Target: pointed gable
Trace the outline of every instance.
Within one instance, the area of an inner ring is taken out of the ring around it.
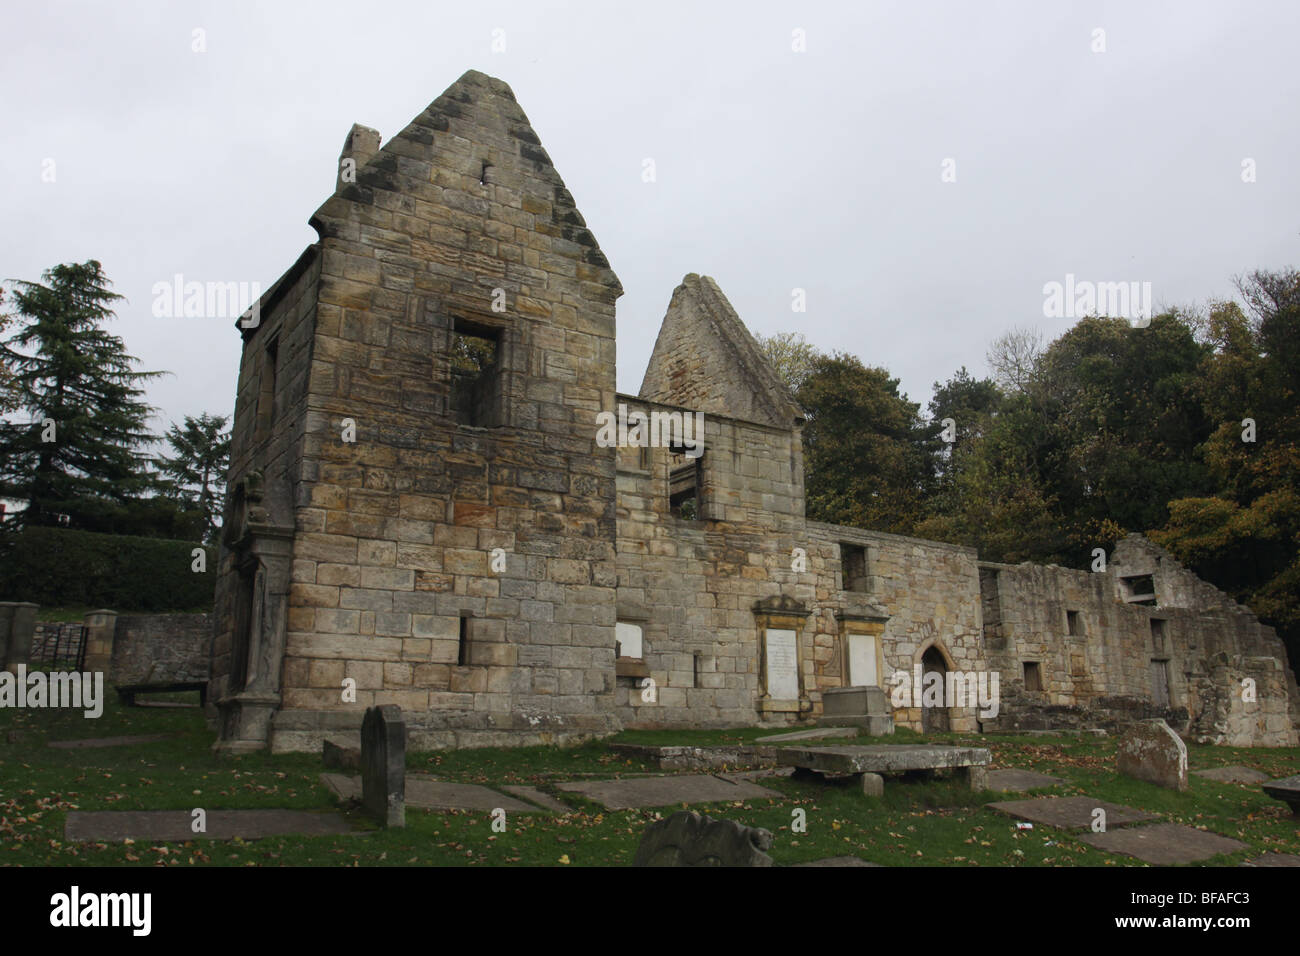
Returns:
[[[787,429],[802,417],[798,404],[713,279],[689,273],[673,293],[639,393],[642,399]]]
[[[505,235],[500,221],[494,223],[495,232],[486,232],[481,225],[490,218],[502,220],[525,233],[539,233],[552,241],[542,250],[578,261],[573,278],[599,284],[616,300],[623,289],[525,114],[507,83],[472,69],[452,84],[405,128],[376,151],[368,142],[356,155],[355,182],[339,182],[337,192],[320,207],[310,221],[323,237],[346,236],[356,230],[356,203],[376,207],[374,219],[387,220],[384,214],[429,217],[449,230],[465,231],[481,249],[464,251],[443,265],[474,271],[492,259],[496,240],[518,238]],[[417,243],[411,251],[418,256],[448,254],[445,245],[460,245],[452,233],[431,229],[428,243]],[[354,127],[343,150],[350,156],[357,129],[374,134],[365,127]],[[533,256],[525,256],[521,267],[538,268]],[[440,211],[416,208],[424,202]]]

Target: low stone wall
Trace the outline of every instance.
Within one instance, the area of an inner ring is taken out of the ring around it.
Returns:
[[[209,679],[209,648],[213,622],[210,614],[150,614],[118,616],[116,622],[109,671],[109,682],[121,686],[148,684],[203,683]]]

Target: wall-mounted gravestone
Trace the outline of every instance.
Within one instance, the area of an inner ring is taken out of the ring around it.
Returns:
[[[1118,770],[1121,774],[1181,792],[1188,790],[1188,757],[1185,744],[1162,719],[1138,721],[1125,730],[1118,744],[1117,751]]]
[[[772,834],[765,829],[748,827],[729,820],[719,820],[691,811],[680,811],[665,819],[659,820],[647,827],[633,862],[633,866],[772,866],[772,861],[766,852],[771,847]]]
[[[405,756],[406,728],[400,707],[392,704],[367,708],[363,720],[361,737],[362,805],[369,814],[386,827],[403,827],[405,798]]]
[[[797,700],[799,696],[797,649],[797,636],[793,630],[770,628],[765,630],[766,648],[766,685],[769,698],[776,700]]]

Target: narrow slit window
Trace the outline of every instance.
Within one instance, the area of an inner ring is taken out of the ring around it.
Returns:
[[[459,636],[457,662],[458,666],[468,666],[470,662],[470,616],[461,616],[459,620]]]

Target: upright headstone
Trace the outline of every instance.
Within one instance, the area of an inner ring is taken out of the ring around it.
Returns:
[[[12,606],[12,614],[4,664],[4,669],[15,673],[19,665],[30,665],[36,618],[40,606],[30,602],[15,602]]]
[[[633,866],[772,866],[772,859],[764,852],[771,848],[772,836],[769,830],[745,826],[729,820],[718,820],[690,811],[680,811],[665,819],[659,820],[647,827],[633,862]]]
[[[361,738],[362,806],[377,820],[386,827],[404,827],[406,730],[400,707],[392,704],[367,708],[363,720]]]
[[[1142,720],[1129,727],[1121,737],[1117,750],[1118,771],[1122,774],[1163,787],[1180,791],[1188,791],[1188,756],[1185,744],[1162,719]]]

